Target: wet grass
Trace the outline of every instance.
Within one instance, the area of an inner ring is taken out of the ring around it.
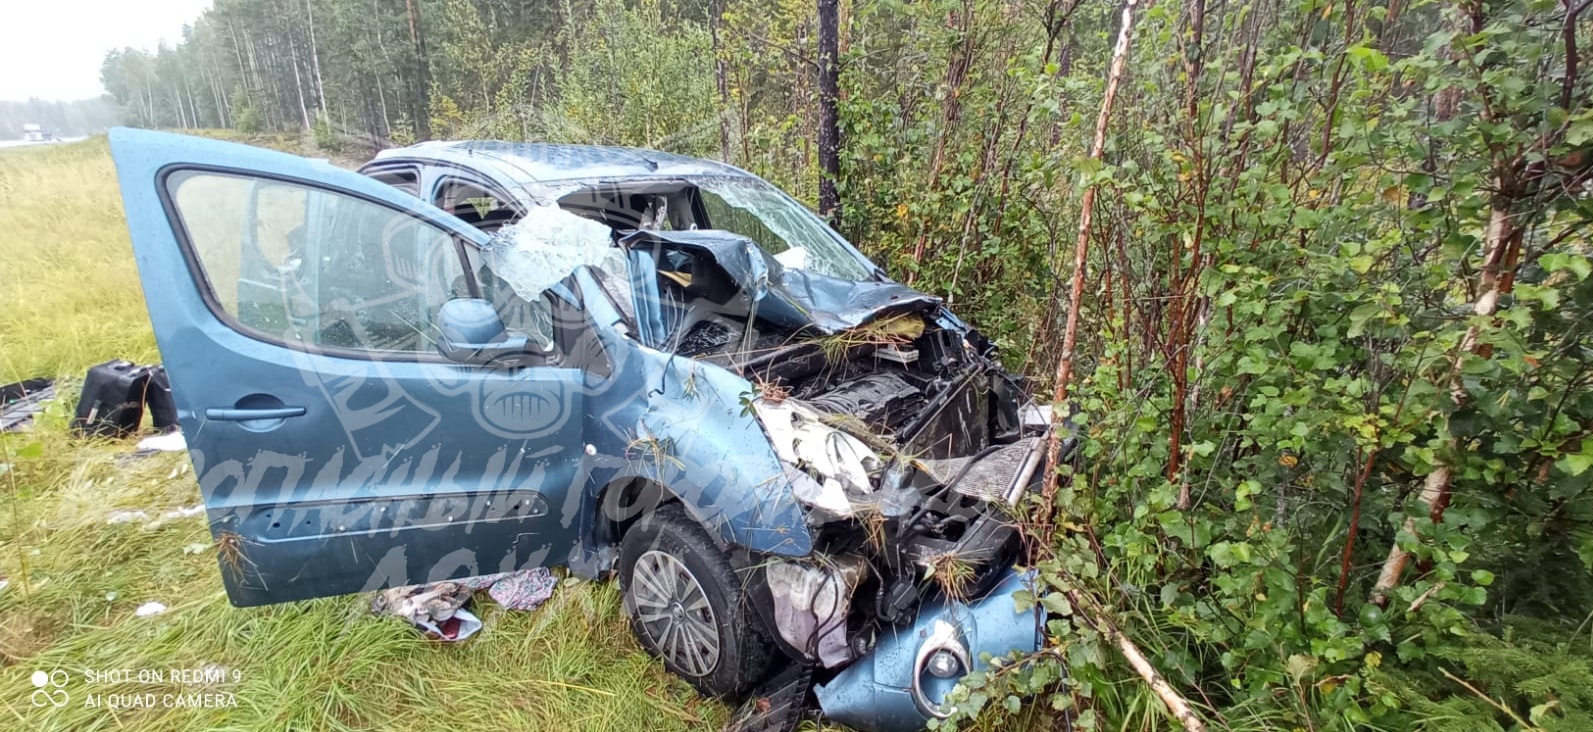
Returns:
[[[77,380],[90,365],[114,358],[158,361],[122,217],[118,191],[105,143],[98,141],[0,151],[0,382],[35,376],[61,377],[61,394],[30,433],[0,435],[0,570],[7,582],[0,595],[0,729],[256,729],[639,730],[716,729],[727,716],[722,705],[702,699],[643,652],[630,637],[613,584],[572,582],[561,585],[547,605],[530,613],[502,611],[483,597],[477,605],[486,627],[461,645],[425,641],[400,620],[370,615],[366,597],[345,597],[259,608],[235,609],[226,601],[217,569],[217,549],[201,518],[162,515],[199,502],[198,488],[184,454],[132,459],[132,442],[73,438],[67,428]],[[67,672],[65,707],[35,706],[35,670]],[[237,707],[167,707],[165,694],[231,693]],[[168,680],[90,683],[84,672],[110,669],[165,672]],[[154,695],[155,708],[88,707],[89,695]],[[169,678],[170,670],[208,668],[226,676],[223,683],[183,683]],[[148,601],[169,606],[164,614],[137,618],[134,610]]]

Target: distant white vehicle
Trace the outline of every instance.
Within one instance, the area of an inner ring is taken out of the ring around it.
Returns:
[[[23,128],[24,135],[23,139],[30,142],[46,142],[53,139],[53,135],[46,131],[38,124],[25,124]]]

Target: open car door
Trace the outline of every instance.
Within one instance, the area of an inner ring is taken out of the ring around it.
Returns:
[[[118,128],[109,135],[145,298],[203,495],[225,585],[233,604],[247,606],[354,592],[565,562],[575,539],[575,516],[583,470],[581,373],[501,329],[501,322],[479,296],[481,232],[406,193],[326,163],[221,141]]]

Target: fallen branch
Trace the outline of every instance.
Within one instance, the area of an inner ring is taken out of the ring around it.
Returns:
[[[1092,627],[1116,647],[1132,667],[1166,706],[1187,732],[1205,732],[1206,728],[1203,721],[1195,712],[1187,700],[1182,697],[1149,662],[1134,642],[1124,634],[1102,613],[1092,613],[1086,610],[1087,605],[1076,591],[1068,590],[1067,594],[1074,607]]]
[[[1531,724],[1519,716],[1516,712],[1485,694],[1474,686],[1445,669],[1440,668],[1441,673],[1446,677],[1459,684],[1472,693],[1509,716],[1524,730],[1534,731],[1541,730],[1541,728]]]
[[[1426,590],[1409,605],[1406,611],[1407,615],[1412,614],[1419,610],[1432,595],[1446,586],[1445,582],[1438,582]]]

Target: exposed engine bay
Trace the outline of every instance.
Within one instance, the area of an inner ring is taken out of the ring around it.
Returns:
[[[718,259],[739,237],[722,232],[637,232],[622,241],[658,260],[661,299],[684,313],[668,341],[674,352],[734,370],[756,385],[751,404],[785,467],[797,500],[807,507],[816,550],[812,561],[771,561],[764,566],[774,625],[789,652],[834,669],[864,651],[880,627],[912,619],[926,593],[977,598],[1016,560],[1020,541],[1009,510],[1040,476],[1047,416],[1028,404],[1021,382],[994,360],[994,349],[977,334],[939,324],[939,302],[905,295],[909,290],[893,283],[847,283],[852,292],[872,286],[896,290],[902,305],[878,308],[855,326],[832,330],[792,322],[789,312],[813,313],[834,303],[791,295],[781,282],[790,271],[771,273],[763,299],[750,298],[733,272]],[[832,284],[808,273],[800,278],[806,294]],[[726,246],[701,246],[706,237],[724,241]]]
[[[1050,414],[1032,403],[1021,379],[1001,367],[992,344],[946,311],[939,300],[874,274],[852,279],[825,274],[797,247],[774,254],[747,236],[707,227],[690,185],[671,191],[654,185],[642,193],[581,191],[560,202],[565,211],[609,227],[626,266],[604,268],[610,298],[633,293],[635,338],[647,346],[733,371],[753,385],[743,404],[760,422],[807,517],[815,551],[801,559],[745,556],[757,609],[787,655],[813,664],[815,681],[836,673],[871,650],[882,634],[914,622],[922,604],[977,599],[1009,577],[1021,547],[1011,509],[1041,480]],[[934,660],[960,677],[974,662],[952,655]]]

